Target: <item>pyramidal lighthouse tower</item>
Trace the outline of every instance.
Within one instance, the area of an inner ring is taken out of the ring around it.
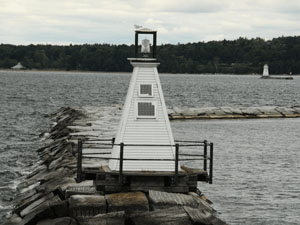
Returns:
[[[128,90],[118,131],[116,137],[114,146],[112,150],[109,166],[112,171],[118,171],[120,168],[120,158],[123,158],[122,167],[122,171],[144,171],[167,172],[174,171],[175,167],[174,163],[175,153],[174,141],[168,117],[167,110],[158,73],[157,68],[160,65],[156,58],[156,44],[157,32],[149,29],[143,29],[135,30],[135,58],[128,59],[133,67],[132,75]],[[139,45],[139,35],[152,36],[153,40],[152,45],[148,39],[142,39]]]

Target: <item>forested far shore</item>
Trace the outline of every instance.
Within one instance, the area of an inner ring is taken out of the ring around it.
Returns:
[[[209,73],[232,74],[262,74],[264,64],[268,64],[270,74],[300,74],[300,36],[292,37],[280,37],[269,40],[265,40],[261,38],[255,38],[249,39],[241,37],[236,40],[229,40],[204,42],[181,44],[164,44],[157,47],[157,59],[160,61],[159,72],[164,73]],[[87,44],[62,46],[56,45],[20,45],[0,44],[0,68],[5,69],[11,68],[19,62],[28,69],[53,70],[69,70],[92,71],[115,72],[132,72],[132,67],[126,58],[134,57],[134,45]]]

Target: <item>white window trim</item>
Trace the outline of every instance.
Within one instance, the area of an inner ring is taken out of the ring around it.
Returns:
[[[143,83],[139,84],[139,90],[138,91],[139,97],[148,98],[152,98],[154,96],[153,93],[153,84],[152,84]],[[141,85],[151,85],[151,95],[145,94],[141,94]]]
[[[138,101],[137,100],[135,109],[136,113],[136,118],[139,119],[156,119],[157,115],[157,103],[153,101]],[[153,116],[139,115],[138,112],[138,104],[141,103],[152,103],[152,104],[154,107],[154,114]]]

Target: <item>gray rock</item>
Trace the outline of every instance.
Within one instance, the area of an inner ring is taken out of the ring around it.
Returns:
[[[141,213],[132,215],[130,217],[134,223],[134,224],[153,225],[159,225],[163,224],[174,225],[190,225],[192,224],[190,219],[188,215],[185,211],[182,206],[176,206],[178,207],[174,207],[146,212]]]
[[[211,213],[205,210],[197,208],[197,209],[185,206],[183,207],[193,223],[194,224],[200,224],[219,225],[225,225],[227,224],[216,217]]]
[[[280,107],[276,107],[275,110],[282,114],[286,116],[290,116],[295,114],[295,110],[291,108]]]
[[[235,114],[238,115],[242,115],[242,111],[238,108],[231,108],[232,114],[235,115]]]
[[[218,116],[224,116],[228,113],[226,113],[220,108],[216,108],[212,110],[214,112],[212,113]]]
[[[37,223],[37,225],[77,225],[77,223],[75,219],[70,217],[61,217],[63,218],[49,219],[43,220]]]
[[[12,213],[12,215],[4,225],[18,225],[22,222],[22,218],[18,216],[18,215],[14,213],[13,215]]]
[[[150,190],[149,193],[149,197],[150,207],[154,209],[162,209],[177,206],[186,206],[197,207],[198,205],[197,201],[190,195],[175,193],[162,192],[158,191]]]
[[[127,213],[135,213],[141,211],[149,211],[149,205],[148,200],[145,194],[141,192],[134,192],[130,193],[119,193],[107,195],[106,196],[107,201],[108,205],[108,212],[124,211]]]
[[[268,115],[275,115],[280,114],[279,112],[274,109],[277,107],[273,106],[263,106],[259,108],[261,109],[260,110],[263,114]]]
[[[241,110],[243,114],[249,115],[253,115],[254,116],[263,114],[260,110],[260,108],[258,107],[244,107],[239,109]]]
[[[231,107],[220,107],[221,110],[226,114],[233,114],[232,109],[231,111]]]
[[[88,195],[74,195],[69,198],[69,205],[70,215],[73,217],[90,216],[94,216],[98,214],[106,213],[106,207],[107,209],[106,200],[104,196]]]
[[[291,108],[296,112],[294,113],[300,114],[300,107],[298,106],[294,107]]]
[[[107,213],[103,214],[99,214],[94,217],[82,217],[77,219],[80,225],[124,225],[125,223],[126,216],[124,211],[118,211],[120,212]]]

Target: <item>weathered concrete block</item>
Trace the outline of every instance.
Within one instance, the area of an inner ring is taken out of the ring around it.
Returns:
[[[65,217],[69,215],[69,210],[68,201],[66,200],[62,201],[59,201],[55,203],[52,203],[50,209],[51,207],[51,209],[57,218],[58,217]]]
[[[226,114],[222,109],[218,107],[219,108],[212,109],[213,113],[214,114],[218,116],[225,116]]]
[[[300,114],[300,106],[295,106],[291,108],[296,112],[294,113]]]
[[[63,218],[49,219],[48,219],[38,222],[37,225],[77,225],[77,223],[75,219],[74,218],[66,217],[61,217]]]
[[[24,209],[20,212],[21,217],[23,217],[30,213],[36,208],[40,206],[41,204],[54,197],[54,194],[52,193],[50,193],[46,195],[41,198],[40,198],[29,205]]]
[[[15,214],[12,214],[10,218],[8,220],[4,225],[19,225],[21,223],[22,219],[22,218],[18,216],[18,215],[14,213]]]
[[[74,178],[65,177],[61,178],[62,177],[57,177],[55,178],[50,180],[44,183],[36,188],[38,192],[42,192],[47,193],[52,192],[59,187],[60,187],[62,191],[65,191],[67,187],[71,184],[77,183],[76,182]]]
[[[221,110],[226,114],[232,114],[232,112],[231,107],[220,107]]]
[[[133,192],[131,193],[121,193],[106,195],[107,202],[108,204],[108,212],[124,211],[127,213],[134,213],[140,211],[149,211],[149,205],[148,200],[144,193],[140,192]]]
[[[68,199],[70,196],[75,195],[95,195],[97,193],[96,190],[95,185],[94,187],[93,182],[92,180],[90,181],[84,181],[80,183],[72,184],[68,186],[65,192],[65,197]]]
[[[182,112],[183,115],[200,116],[203,116],[207,114],[207,108],[192,108],[188,109]]]
[[[73,174],[71,170],[67,168],[59,168],[58,170],[50,171],[48,171],[48,174],[47,174],[41,178],[38,179],[41,180],[44,182],[45,182],[54,178],[61,177],[59,178],[72,176],[72,174]]]
[[[28,197],[24,196],[24,199],[18,201],[15,208],[14,212],[19,214],[19,213],[31,204],[44,196],[44,193],[39,193],[35,194],[27,198]]]
[[[82,217],[77,219],[80,225],[124,225],[125,223],[125,214],[126,213],[123,211],[118,212],[108,213],[96,215],[95,217]]]
[[[275,115],[280,114],[279,112],[274,109],[277,107],[273,106],[263,106],[259,108],[261,109],[260,110],[263,114],[268,115]]]
[[[242,115],[242,111],[238,108],[232,108],[230,109],[232,113],[232,114],[237,115]]]
[[[189,216],[193,224],[211,224],[212,217],[213,217],[211,213],[202,209],[197,209],[185,206],[183,207]]]
[[[47,167],[46,166],[42,164],[42,165],[37,164],[33,172],[26,176],[26,179],[29,179],[33,177],[37,174],[41,172],[42,171],[46,171],[47,169]]]
[[[17,188],[18,190],[21,194],[29,191],[34,189],[40,185],[40,182],[35,182],[31,184],[29,185],[31,186],[25,187],[24,186],[24,182],[23,185],[19,185],[23,187],[25,188],[21,188],[19,187]]]
[[[197,194],[193,192],[190,192],[189,195],[191,195],[194,199],[196,203],[197,201],[196,208],[201,209],[207,211],[211,213],[215,213],[216,211],[211,205],[210,201],[204,200],[202,199],[202,195],[201,197]],[[203,198],[206,199],[206,198],[207,197]]]
[[[88,195],[74,195],[69,198],[69,205],[70,215],[73,217],[90,216],[94,216],[98,214],[105,213],[107,208],[106,204],[106,200],[104,196]]]
[[[260,108],[258,107],[244,107],[239,109],[241,110],[243,114],[248,115],[255,116],[263,114],[260,110]]]
[[[206,115],[212,115],[216,113],[214,112],[218,110],[218,108],[216,107],[204,107],[200,109],[204,110]]]
[[[134,224],[153,225],[169,224],[176,225],[190,225],[192,224],[189,217],[183,208],[184,207],[178,206],[180,207],[175,207],[147,212],[140,213],[138,214],[134,214],[130,217]]]
[[[284,115],[288,117],[291,116],[292,116],[296,114],[294,109],[290,108],[282,107],[276,107],[275,110]]]
[[[175,114],[175,110],[173,109],[168,108],[167,111],[168,115],[172,115]]]
[[[198,224],[217,225],[226,225],[226,223],[222,221],[213,215],[212,213],[202,209],[197,208],[193,208],[185,206],[184,205],[184,209],[189,216],[193,224]]]
[[[199,205],[198,204],[193,197],[194,196],[184,194],[174,193],[163,192],[151,190],[149,192],[149,200],[151,209],[163,209],[176,206],[187,206],[196,207]]]
[[[54,196],[53,198],[49,199],[38,205],[30,209],[32,210],[28,211],[27,212],[19,225],[35,224],[40,221],[49,218],[55,218],[56,216],[52,210],[51,207],[51,205],[56,203],[60,201],[61,200],[57,197],[59,196]]]

